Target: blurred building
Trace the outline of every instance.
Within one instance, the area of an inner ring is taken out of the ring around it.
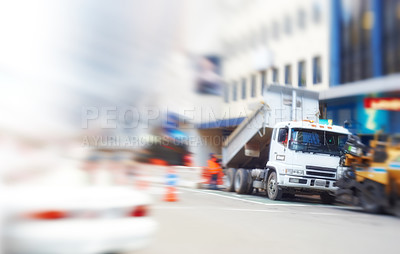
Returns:
[[[400,0],[388,0],[384,1],[374,0],[362,1],[336,0],[331,2],[330,51],[330,79],[329,88],[320,94],[320,100],[325,109],[324,116],[333,119],[334,123],[342,124],[344,120],[348,122],[348,127],[352,132],[363,135],[367,139],[370,134],[380,131],[391,134],[400,132],[400,116],[399,107],[395,105],[400,102],[400,75],[395,73],[400,73]]]
[[[329,1],[303,0],[301,1],[256,1],[248,2],[244,1],[234,6],[229,6],[229,13],[223,33],[224,75],[226,82],[224,98],[224,111],[231,113],[232,117],[244,116],[249,110],[249,105],[260,100],[263,87],[267,84],[281,84],[286,86],[301,87],[314,90],[322,90],[329,87]]]
[[[330,54],[329,41],[329,10],[330,6],[328,1],[314,0],[290,1],[223,1],[218,1],[219,16],[221,21],[219,33],[215,34],[215,39],[219,41],[219,54],[222,60],[221,74],[224,82],[220,113],[216,119],[203,118],[197,126],[199,131],[216,139],[218,135],[222,141],[254,110],[262,99],[262,91],[267,84],[281,84],[286,86],[301,87],[321,91],[329,87],[329,59]],[[212,148],[220,153],[222,144],[213,143]]]
[[[320,92],[320,118],[332,119],[334,124],[346,126],[352,132],[361,135],[365,141],[378,131],[391,134],[400,132],[400,114],[399,110],[400,94],[400,63],[400,0],[381,1],[377,0],[336,0],[266,1],[228,1],[220,0],[218,4],[221,22],[220,31],[214,38],[220,42],[219,54],[222,60],[222,76],[224,81],[222,109],[217,120],[203,119],[198,126],[199,130],[210,135],[228,136],[231,132],[255,107],[260,100],[264,86],[275,83],[285,86],[302,87]]]

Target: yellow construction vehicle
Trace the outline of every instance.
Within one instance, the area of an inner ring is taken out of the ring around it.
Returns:
[[[341,162],[344,169],[342,177],[337,183],[339,189],[336,194],[339,200],[345,200],[350,203],[361,206],[366,212],[375,213],[379,213],[383,212],[400,215],[400,136],[390,137],[376,134],[373,140],[370,141],[370,147],[365,146],[357,136],[351,135],[345,145],[345,151]]]

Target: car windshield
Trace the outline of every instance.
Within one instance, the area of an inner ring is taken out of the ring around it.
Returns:
[[[297,151],[308,152],[329,154],[335,156],[339,156],[340,152],[343,148],[346,141],[348,137],[346,134],[342,134],[333,132],[319,130],[303,129],[299,128],[295,128],[291,130],[291,135],[289,145],[289,149]]]

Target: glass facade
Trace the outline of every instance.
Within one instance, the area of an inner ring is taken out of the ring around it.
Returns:
[[[385,0],[382,7],[383,17],[383,23],[382,21],[383,29],[382,33],[383,39],[383,70],[384,74],[388,74],[393,73],[400,72],[400,0]]]
[[[331,81],[330,85],[334,86],[394,73],[400,73],[400,0],[339,0],[332,1],[331,38],[331,64],[330,75]]]
[[[374,23],[374,16],[372,10],[372,0],[341,0],[340,35],[341,40],[340,41],[340,70],[341,75],[340,80],[341,84],[352,82],[369,78],[373,76],[372,59],[372,47],[371,42],[372,30]]]

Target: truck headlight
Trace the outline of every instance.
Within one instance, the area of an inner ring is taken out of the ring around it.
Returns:
[[[302,170],[293,170],[293,174],[298,175],[304,175],[304,171]]]
[[[348,168],[344,167],[337,167],[337,179],[338,179],[342,178],[344,171]]]
[[[286,174],[293,175],[304,175],[304,171],[303,170],[291,169],[284,169],[284,173]]]

